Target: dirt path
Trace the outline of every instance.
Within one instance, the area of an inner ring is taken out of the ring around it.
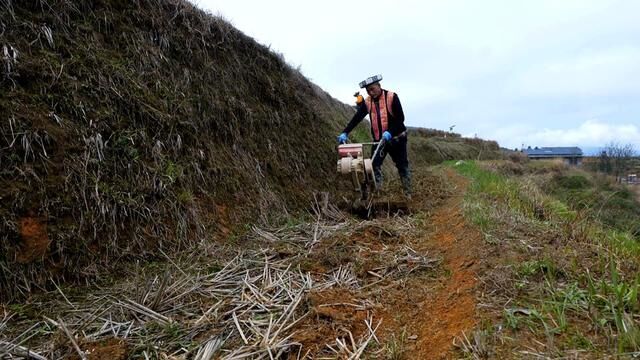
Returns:
[[[380,304],[376,314],[378,318],[384,319],[382,332],[385,343],[400,343],[397,357],[391,354],[390,358],[417,359],[439,359],[454,358],[453,340],[464,332],[472,330],[476,323],[476,272],[480,262],[478,256],[483,245],[481,234],[474,228],[466,224],[463,214],[463,200],[469,181],[452,169],[448,168],[443,171],[442,185],[436,185],[433,178],[424,173],[415,177],[423,180],[416,184],[416,198],[412,207],[414,217],[426,216],[416,236],[407,234],[401,238],[392,237],[384,238],[370,234],[363,236],[351,236],[350,241],[371,247],[386,248],[385,253],[393,253],[399,250],[393,243],[401,244],[406,243],[411,249],[430,258],[442,259],[438,268],[422,273],[411,273],[396,281],[382,283],[370,293],[358,294]],[[349,260],[356,259],[363,254],[350,254]],[[394,219],[381,219],[378,221],[393,223]],[[438,204],[433,208],[434,197],[439,197]],[[441,186],[443,190],[433,191]]]
[[[419,317],[414,320],[418,337],[414,345],[410,347],[410,358],[433,359],[451,358],[452,341],[464,332],[472,329],[476,322],[476,299],[475,292],[476,284],[477,254],[482,242],[479,232],[466,226],[462,211],[462,201],[468,183],[466,179],[449,169],[445,172],[449,182],[456,188],[452,195],[432,216],[433,233],[425,240],[427,246],[442,254],[444,268],[448,274],[434,291],[420,305]]]
[[[366,310],[357,310],[331,305],[338,303],[367,303],[376,304],[373,309],[374,319],[381,319],[380,340],[387,348],[387,357],[395,359],[441,359],[454,358],[453,340],[464,332],[472,330],[476,323],[476,271],[479,263],[478,255],[483,242],[479,232],[466,224],[463,215],[463,199],[469,181],[451,169],[445,169],[442,178],[435,179],[433,173],[422,173],[416,186],[416,197],[412,206],[413,214],[404,220],[400,217],[377,218],[374,223],[363,224],[361,229],[333,242],[326,242],[313,252],[309,259],[318,273],[326,273],[335,266],[354,264],[359,271],[358,277],[366,281],[365,290],[330,292],[318,297],[312,303],[317,317],[298,330],[306,336],[298,340],[304,343],[306,348],[320,350],[329,338],[340,336],[339,328],[346,328],[359,336],[366,329],[362,325]],[[402,273],[388,271],[389,264],[404,256],[406,248],[439,264],[432,268]],[[412,222],[417,218],[423,218],[414,231],[407,230],[402,221]],[[329,259],[333,259],[328,266],[320,266]],[[371,275],[383,277],[379,282]],[[374,287],[367,284],[378,283]]]

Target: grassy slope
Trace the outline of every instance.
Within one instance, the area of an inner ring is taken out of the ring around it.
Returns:
[[[574,209],[598,209],[591,215],[606,226],[640,236],[640,224],[638,220],[640,216],[640,207],[634,193],[633,189],[615,184],[609,177],[590,174],[584,171],[575,170],[555,175],[544,184],[545,189],[550,193],[569,204]]]
[[[353,112],[289,67],[280,56],[249,38],[221,19],[208,15],[182,0],[114,1],[107,0],[45,1],[2,2],[0,12],[3,28],[0,43],[11,56],[3,58],[0,112],[5,118],[0,124],[0,299],[11,299],[48,284],[51,277],[66,280],[93,277],[118,268],[121,261],[157,258],[159,248],[168,253],[190,247],[194,241],[219,233],[226,234],[250,219],[276,217],[307,206],[312,191],[334,189],[334,138]],[[425,130],[411,130],[411,159],[414,165],[428,165],[455,158],[493,158],[500,155],[496,144],[449,134]],[[365,122],[353,133],[357,141],[369,141]]]
[[[502,156],[501,152],[497,143],[493,141],[489,141],[480,139],[464,138],[458,134],[445,132],[432,129],[416,128],[409,129],[410,143],[410,153],[411,161],[418,166],[431,165],[438,164],[447,160],[470,159],[496,159]]]
[[[542,163],[517,164],[505,162],[480,165],[469,161],[456,169],[473,180],[464,205],[467,218],[482,229],[490,249],[486,255],[486,270],[481,277],[485,285],[481,302],[488,305],[484,323],[476,331],[474,341],[463,347],[468,356],[518,357],[536,355],[552,357],[573,356],[600,358],[606,354],[620,354],[640,351],[640,329],[637,317],[640,312],[638,266],[640,251],[639,238],[630,232],[626,221],[610,222],[609,212],[615,212],[619,218],[637,216],[632,212],[621,212],[619,200],[629,200],[626,196],[603,205],[599,200],[603,198],[614,198],[622,192],[598,185],[591,175],[556,164]]]
[[[104,266],[115,267],[120,259],[153,256],[157,247],[169,251],[189,246],[190,241],[228,228],[258,214],[268,218],[307,205],[310,189],[326,189],[332,179],[334,155],[332,151],[335,134],[353,110],[333,99],[286,64],[282,58],[217,17],[213,17],[180,0],[118,1],[100,0],[64,1],[37,1],[1,2],[2,31],[0,45],[16,53],[15,58],[4,58],[0,90],[0,200],[0,298],[7,298],[45,283],[47,276],[81,277],[98,274]]]

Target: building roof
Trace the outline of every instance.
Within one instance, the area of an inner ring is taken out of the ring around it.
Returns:
[[[535,157],[539,158],[550,157],[582,157],[583,155],[582,150],[578,147],[540,147],[530,148],[530,147],[522,151],[529,157]]]

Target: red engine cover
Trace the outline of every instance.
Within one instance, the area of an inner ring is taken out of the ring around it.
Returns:
[[[353,158],[357,158],[357,157],[362,155],[363,153],[363,145],[361,144],[342,144],[338,146],[338,154],[340,158],[348,157],[349,156]]]

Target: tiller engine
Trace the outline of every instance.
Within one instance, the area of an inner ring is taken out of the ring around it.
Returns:
[[[377,187],[373,168],[372,161],[384,145],[384,141],[377,143],[358,143],[342,144],[338,145],[338,151],[337,172],[344,177],[350,178],[354,191],[361,193],[360,200],[367,200],[369,196]],[[373,155],[370,159],[364,156],[364,145],[377,145]]]

